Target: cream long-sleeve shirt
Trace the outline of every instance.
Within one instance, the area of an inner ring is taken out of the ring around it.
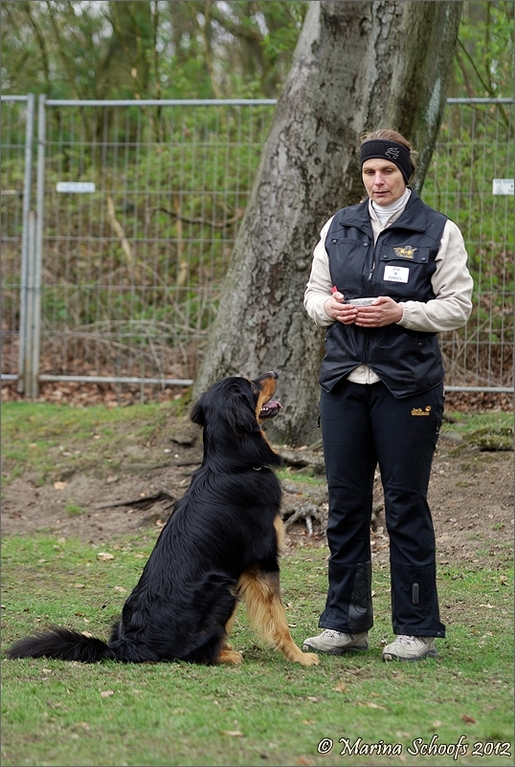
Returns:
[[[440,246],[435,260],[436,269],[431,279],[432,286],[435,298],[427,302],[409,300],[402,303],[403,315],[398,324],[408,329],[427,332],[439,332],[457,329],[466,323],[472,310],[471,298],[473,286],[473,281],[467,267],[467,254],[462,234],[454,222],[447,220],[442,235]],[[304,306],[308,314],[318,326],[330,326],[335,321],[325,312],[324,304],[331,296],[332,281],[330,276],[328,255],[324,244],[333,216],[321,230],[320,239],[314,250],[311,272],[304,295]],[[385,223],[381,223],[369,200],[369,212],[375,242],[382,231],[400,217],[404,208],[393,215]],[[349,380],[361,383],[373,383],[380,380],[367,365],[361,365],[348,376]]]

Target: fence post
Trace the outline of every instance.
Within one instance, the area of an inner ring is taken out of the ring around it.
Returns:
[[[35,97],[33,93],[27,95],[27,107],[25,141],[24,180],[23,203],[23,219],[21,257],[20,302],[19,356],[18,363],[18,378],[17,389],[18,393],[26,392],[26,350],[28,342],[27,336],[29,327],[27,318],[28,300],[28,288],[29,258],[33,257],[33,249],[31,255],[29,240],[30,223],[29,218],[31,210],[34,127]]]
[[[37,397],[39,393],[40,341],[41,337],[41,301],[44,213],[45,171],[46,119],[45,105],[46,96],[40,94],[38,108],[38,137],[37,170],[36,215],[34,245],[34,258],[32,300],[32,325],[30,387],[27,393],[33,399]]]
[[[35,246],[36,212],[30,209],[26,224],[27,228],[27,266],[25,292],[26,293],[25,310],[25,336],[23,348],[24,353],[23,366],[23,381],[22,386],[26,396],[32,397],[33,386],[34,382],[33,376],[34,354],[34,303],[35,281]]]

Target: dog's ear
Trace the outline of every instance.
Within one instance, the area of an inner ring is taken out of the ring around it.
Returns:
[[[236,392],[226,401],[226,419],[230,426],[237,435],[241,437],[249,435],[260,430],[255,414],[253,403],[245,393],[241,392]]]
[[[197,424],[202,427],[206,426],[205,425],[205,414],[204,409],[200,398],[194,405],[190,413],[190,417],[191,421]]]
[[[255,413],[255,405],[250,384],[245,378],[233,377],[223,380],[213,385],[208,391],[203,393],[193,407],[190,413],[190,420],[202,427],[206,427],[208,421],[211,428],[219,421],[225,421],[233,432],[240,437],[244,437],[260,430]]]

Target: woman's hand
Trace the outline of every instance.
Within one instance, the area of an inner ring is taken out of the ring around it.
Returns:
[[[358,311],[355,324],[362,327],[381,327],[396,323],[402,319],[403,313],[403,309],[402,304],[398,303],[389,297],[384,296],[380,296],[375,299],[373,304],[368,306],[357,307]]]
[[[344,299],[344,295],[338,291],[334,291],[332,296],[324,304],[325,311],[329,317],[344,324],[354,324],[357,317],[357,307],[343,303]]]
[[[344,324],[355,324],[361,327],[381,327],[398,322],[402,319],[403,313],[403,305],[398,303],[389,297],[381,296],[375,298],[374,303],[368,306],[357,306],[343,303],[345,297],[339,292],[334,292],[332,296],[324,303],[324,308],[329,317]]]

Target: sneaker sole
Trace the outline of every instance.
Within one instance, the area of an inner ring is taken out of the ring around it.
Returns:
[[[384,662],[398,661],[402,662],[406,661],[411,662],[416,662],[425,658],[430,657],[437,657],[437,653],[436,649],[430,649],[425,653],[416,657],[404,657],[388,653],[387,654],[383,654],[382,658]]]
[[[308,644],[303,644],[303,650],[312,651],[319,653],[334,655],[339,655],[344,654],[347,652],[360,652],[368,650],[368,645],[364,646],[352,646],[341,648],[337,648],[326,650],[320,649]]]

